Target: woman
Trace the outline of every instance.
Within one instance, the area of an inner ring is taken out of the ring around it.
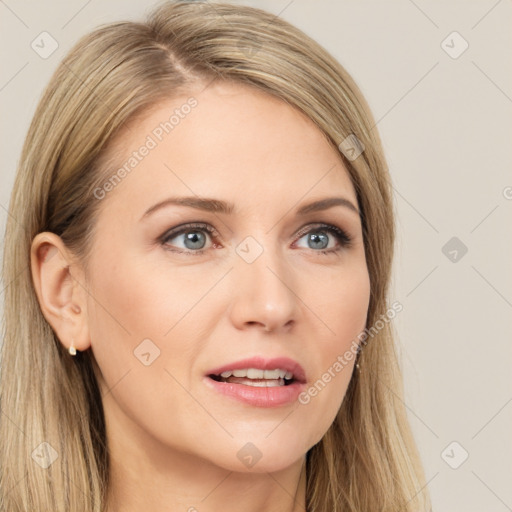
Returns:
[[[369,108],[348,73],[320,46],[287,22],[258,9],[225,4],[170,2],[161,5],[145,23],[121,22],[102,27],[81,39],[57,69],[38,106],[25,143],[11,199],[4,251],[5,319],[1,380],[0,465],[2,511],[205,511],[239,509],[247,511],[428,511],[429,500],[418,455],[405,413],[390,320],[402,306],[387,304],[394,234],[389,175]]]

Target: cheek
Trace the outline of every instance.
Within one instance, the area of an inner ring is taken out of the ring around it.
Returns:
[[[358,336],[365,327],[370,296],[370,285],[368,272],[366,266],[362,266],[340,275],[331,281],[328,287],[327,300],[316,300],[317,307],[321,305],[319,318],[324,322],[318,332],[326,333],[318,338],[311,358],[315,361],[316,374],[312,375],[307,389],[299,398],[299,402],[308,414],[318,419],[315,423],[311,439],[313,443],[319,441],[334,420],[343,400],[353,372],[358,342]]]
[[[170,264],[164,262],[142,263],[144,259],[139,255],[112,251],[109,260],[103,259],[103,265],[97,265],[91,282],[88,309],[92,349],[104,380],[108,388],[114,385],[130,370],[130,380],[136,378],[140,384],[144,383],[149,388],[163,382],[168,388],[170,376],[164,370],[168,369],[185,384],[189,381],[193,362],[201,348],[202,332],[211,328],[209,320],[219,319],[222,314],[222,307],[207,296],[221,276],[222,272],[211,272],[198,278],[192,266],[185,270],[173,270]]]
[[[163,334],[169,330],[175,317],[180,313],[178,306],[176,313],[164,291],[162,280],[158,280],[158,269],[138,265],[135,258],[112,251],[107,259],[103,259],[102,265],[96,265],[90,288],[88,307],[92,350],[108,387],[112,386],[128,371],[142,366],[138,352],[139,345],[154,358],[161,349]]]
[[[366,321],[370,297],[370,283],[368,271],[366,265],[361,263],[335,273],[326,281],[325,287],[315,286],[315,293],[310,295],[312,301],[315,305],[317,315],[322,328],[318,331],[324,333],[322,347],[323,361],[324,365],[335,354],[346,349],[354,338],[364,329]]]
[[[97,270],[91,283],[88,309],[92,350],[101,373],[100,381],[107,418],[127,416],[150,432],[157,425],[180,427],[174,417],[186,418],[196,411],[192,400],[177,402],[176,397],[183,396],[183,389],[178,382],[187,387],[191,362],[194,357],[193,350],[185,350],[184,345],[194,332],[193,315],[186,315],[210,285],[206,279],[203,287],[196,282],[195,286],[157,266],[137,264],[136,258],[123,257],[118,253],[111,258],[115,263],[96,266]]]

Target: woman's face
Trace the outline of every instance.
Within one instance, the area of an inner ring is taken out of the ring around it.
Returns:
[[[171,454],[191,455],[232,471],[275,471],[293,464],[324,436],[342,403],[353,369],[354,359],[335,365],[365,327],[370,286],[355,192],[340,156],[313,123],[284,102],[241,85],[215,83],[203,90],[163,103],[121,135],[116,147],[118,160],[112,175],[125,164],[125,172],[120,172],[96,194],[101,206],[87,284],[87,325],[92,350],[99,367],[109,442],[118,452],[139,450],[163,461]],[[283,385],[282,374],[250,372],[218,381],[209,376],[234,367],[292,371],[292,384]],[[304,208],[315,201],[342,197],[328,208]],[[184,204],[164,203],[171,198]]]

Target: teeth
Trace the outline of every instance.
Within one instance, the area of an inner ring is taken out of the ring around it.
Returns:
[[[229,378],[230,376],[241,377],[245,377],[251,379],[267,379],[272,380],[283,379],[289,380],[293,378],[292,372],[287,371],[280,369],[268,370],[264,370],[252,368],[246,369],[240,369],[229,371],[225,371],[220,374],[222,378]]]
[[[275,370],[265,370],[263,373],[263,378],[266,379],[273,379],[273,380],[281,378],[280,372],[281,371],[277,369]],[[251,377],[250,373],[248,376]]]
[[[253,382],[245,382],[244,385],[246,385],[256,387],[271,387],[284,386],[284,380],[280,379],[278,380],[257,381]]]
[[[246,370],[241,371],[245,374],[241,376],[243,376],[252,379],[258,379],[269,378],[264,375],[268,372],[262,370],[250,368]]]

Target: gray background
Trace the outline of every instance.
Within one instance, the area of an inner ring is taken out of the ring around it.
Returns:
[[[512,81],[512,2],[508,0],[452,1],[401,0],[391,1],[252,1],[238,3],[262,7],[292,22],[327,48],[354,77],[370,104],[377,122],[393,179],[398,218],[397,252],[391,301],[399,300],[404,308],[394,321],[399,334],[405,377],[407,410],[424,462],[435,511],[500,512],[512,509],[512,449],[510,439],[512,420],[512,387],[510,382],[512,289],[510,232],[512,207],[511,145]],[[111,0],[23,2],[12,0],[0,1],[1,66],[0,83],[1,126],[0,225],[3,239],[8,203],[21,146],[38,99],[59,61],[82,34],[102,23],[124,19],[138,19],[152,7],[153,2]],[[30,47],[45,30],[59,43],[53,54],[44,59]],[[6,283],[0,283],[0,307]]]

